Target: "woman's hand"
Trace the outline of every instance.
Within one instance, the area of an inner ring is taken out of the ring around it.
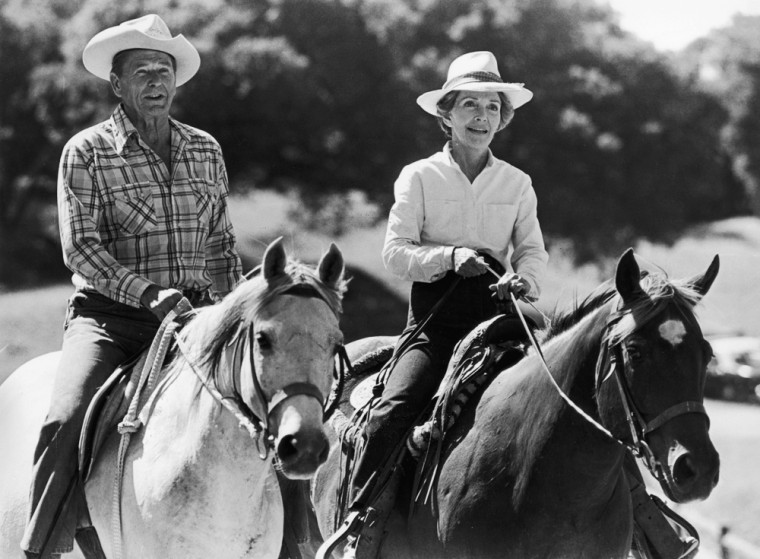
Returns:
[[[453,269],[458,275],[465,277],[472,277],[481,275],[487,271],[486,264],[483,258],[474,250],[464,247],[457,247],[452,251]]]
[[[530,290],[530,285],[526,280],[517,274],[506,272],[496,283],[489,286],[490,290],[495,292],[498,298],[502,300],[510,300],[509,294],[513,293],[517,299],[528,294]]]

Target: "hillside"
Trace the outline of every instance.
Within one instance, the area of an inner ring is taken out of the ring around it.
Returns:
[[[233,197],[230,210],[247,270],[258,262],[268,242],[283,235],[289,253],[302,260],[314,263],[333,240],[343,252],[352,278],[345,306],[344,329],[349,340],[368,335],[398,333],[404,325],[408,284],[390,277],[383,268],[380,256],[384,233],[384,225],[358,229],[347,235],[334,239],[322,234],[307,232],[289,225],[288,212],[292,204],[280,195],[265,191],[251,195]],[[760,334],[760,218],[737,218],[714,223],[691,231],[671,247],[642,242],[635,248],[643,266],[659,266],[675,278],[687,277],[703,272],[715,254],[721,257],[721,271],[710,293],[701,307],[700,316],[706,333],[711,336],[732,333]],[[59,348],[65,304],[72,287],[64,285],[0,294],[0,382],[18,365],[36,355]],[[563,254],[561,246],[553,246],[544,292],[539,307],[546,312],[571,305],[613,274],[614,262],[609,262],[600,267],[590,266],[575,268]]]

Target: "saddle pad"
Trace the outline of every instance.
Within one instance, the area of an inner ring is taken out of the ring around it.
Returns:
[[[126,414],[131,400],[137,387],[139,379],[132,379],[133,371],[142,371],[149,350],[145,350],[117,368],[109,378],[99,389],[93,398],[88,407],[80,435],[79,446],[79,469],[80,477],[83,483],[88,480],[98,454],[106,438],[115,430],[117,425]]]

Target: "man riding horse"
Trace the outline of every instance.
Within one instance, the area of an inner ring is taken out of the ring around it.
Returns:
[[[85,69],[110,83],[114,93],[121,101],[109,119],[75,135],[63,148],[58,179],[59,220],[64,260],[73,273],[75,292],[69,301],[62,351],[51,405],[35,452],[30,514],[22,545],[27,557],[53,557],[72,550],[74,537],[87,542],[86,534],[75,534],[80,487],[77,465],[77,442],[89,400],[117,366],[149,345],[165,316],[184,295],[196,306],[218,299],[230,292],[241,279],[241,265],[227,208],[228,182],[220,146],[209,134],[176,121],[169,116],[177,88],[193,77],[201,65],[197,50],[181,35],[173,37],[164,21],[156,15],[148,15],[105,30],[95,35],[82,52]]]

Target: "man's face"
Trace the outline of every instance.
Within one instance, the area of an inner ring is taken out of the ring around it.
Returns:
[[[153,50],[137,49],[124,53],[121,75],[111,74],[111,82],[114,92],[122,101],[127,108],[127,112],[143,118],[167,117],[176,91],[176,77],[171,58],[168,54]]]

